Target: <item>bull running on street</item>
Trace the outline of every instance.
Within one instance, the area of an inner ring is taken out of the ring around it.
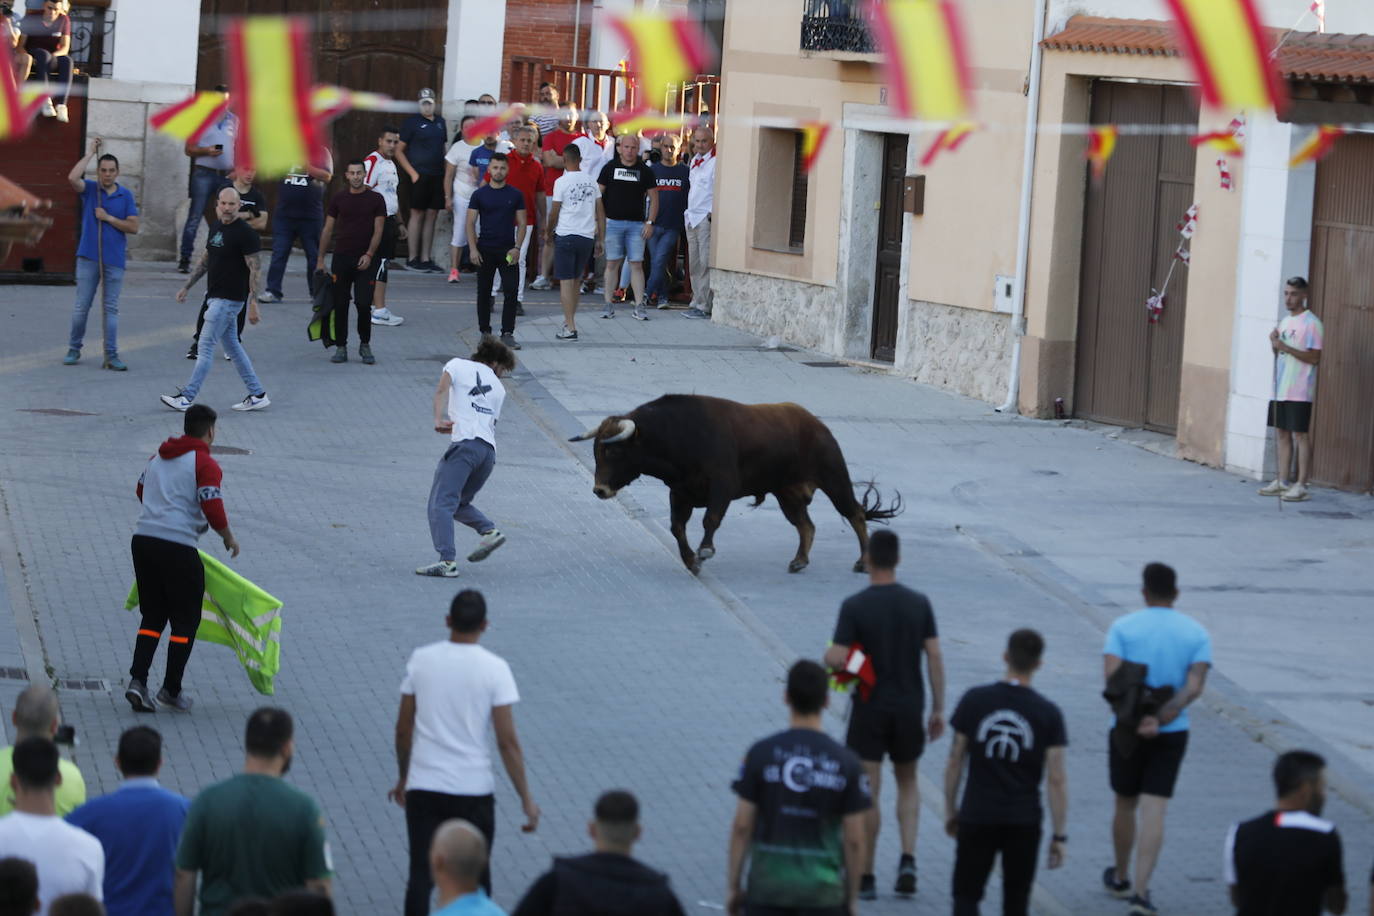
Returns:
[[[892,519],[903,510],[900,495],[886,509],[871,484],[862,503],[857,499],[841,449],[827,427],[815,416],[795,403],[748,405],[715,397],[669,394],[638,407],[626,415],[611,417],[570,441],[595,440],[595,496],[607,500],[644,473],[663,481],[670,489],[671,528],[685,565],[695,575],[703,562],[714,555],[713,538],[731,500],[752,496],[757,507],[769,493],[774,494],[785,517],[799,532],[799,548],[787,569],[796,573],[807,566],[815,528],[806,510],[817,488],[824,492],[841,515],[850,521],[858,539],[861,555],[852,568],[863,573],[868,538],[867,521]],[[703,540],[695,553],[686,540],[686,525],[697,507],[705,507]]]

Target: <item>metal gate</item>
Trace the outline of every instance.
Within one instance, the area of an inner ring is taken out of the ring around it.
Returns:
[[[1311,308],[1323,320],[1325,337],[1313,417],[1313,479],[1326,485],[1363,492],[1374,488],[1374,411],[1370,410],[1369,396],[1374,390],[1374,273],[1374,181],[1374,135],[1346,135],[1317,167],[1311,275]]]
[[[1192,203],[1196,152],[1184,136],[1132,136],[1122,136],[1102,180],[1090,180],[1086,193],[1076,354],[1074,414],[1094,420],[1173,433],[1177,426],[1187,282],[1186,269],[1179,265],[1169,286],[1164,310],[1158,323],[1149,323],[1145,303],[1152,289],[1162,284],[1180,240],[1176,225]],[[1096,124],[1197,124],[1197,107],[1186,87],[1097,81],[1092,86],[1091,121]]]
[[[903,232],[906,215],[902,205],[907,154],[908,138],[905,134],[884,134],[884,147],[874,289],[872,329],[870,354],[873,359],[886,362],[894,362],[898,327]]]

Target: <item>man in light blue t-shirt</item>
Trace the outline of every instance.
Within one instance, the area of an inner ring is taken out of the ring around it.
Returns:
[[[488,863],[488,848],[484,835],[468,821],[455,818],[445,821],[436,831],[430,847],[429,860],[432,877],[437,891],[437,905],[433,916],[506,916],[505,911],[491,901],[481,886],[481,880]]]
[[[1178,596],[1175,571],[1163,563],[1151,563],[1144,568],[1142,593],[1147,607],[1117,619],[1108,630],[1104,651],[1104,675],[1109,680],[1124,661],[1146,665],[1145,686],[1153,688],[1173,688],[1173,695],[1153,715],[1142,715],[1136,734],[1142,739],[1130,756],[1123,755],[1109,738],[1109,777],[1116,800],[1113,824],[1114,865],[1104,871],[1103,882],[1109,894],[1129,901],[1133,916],[1150,916],[1157,912],[1149,897],[1149,882],[1162,846],[1164,816],[1186,748],[1190,726],[1186,707],[1201,695],[1212,659],[1210,636],[1200,623],[1172,608]],[[1137,834],[1139,829],[1134,889],[1129,878],[1131,857]]]

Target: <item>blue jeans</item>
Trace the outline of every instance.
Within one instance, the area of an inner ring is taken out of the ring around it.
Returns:
[[[93,304],[97,285],[100,281],[99,267],[94,259],[78,257],[76,263],[77,295],[73,311],[68,347],[79,351],[82,347],[88,316]],[[117,326],[118,304],[125,268],[105,264],[102,295],[105,317],[105,351],[107,356],[117,355]]]
[[[642,234],[644,222],[636,220],[608,220],[606,221],[605,238],[605,255],[608,261],[626,260],[634,262],[643,260],[644,250],[644,240]]]
[[[33,74],[36,80],[44,85],[44,91],[51,92],[54,104],[67,104],[73,80],[73,59],[68,55],[57,56],[45,49],[36,48],[31,50]],[[52,87],[49,79],[56,76],[61,88]]]
[[[194,401],[213,364],[217,343],[223,343],[250,395],[263,395],[265,391],[254,371],[251,361],[238,339],[236,324],[238,312],[246,306],[245,302],[211,297],[208,301],[205,322],[197,348],[197,360],[189,383],[180,392],[187,400]]]
[[[278,214],[273,218],[273,247],[271,261],[267,275],[266,290],[278,296],[283,295],[283,277],[295,241],[298,236],[306,257],[308,289],[313,297],[314,271],[318,253],[318,244],[322,230],[322,218],[318,216],[306,217],[283,216]]]
[[[181,239],[180,256],[188,259],[192,256],[195,239],[199,224],[204,218],[204,212],[209,203],[211,197],[221,180],[220,176],[213,170],[193,165],[190,178],[190,206]]]
[[[441,561],[453,561],[456,556],[453,525],[454,520],[484,534],[495,529],[495,524],[471,503],[492,472],[495,462],[495,449],[483,439],[467,439],[450,445],[436,468],[427,507],[428,518],[433,543]]]
[[[664,296],[666,292],[669,268],[674,263],[679,235],[679,230],[656,226],[649,242],[649,261],[651,266],[645,285],[646,296]]]

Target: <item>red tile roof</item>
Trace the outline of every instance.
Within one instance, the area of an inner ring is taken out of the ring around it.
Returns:
[[[1374,35],[1326,34],[1294,31],[1284,42],[1277,56],[1279,68],[1285,78],[1293,80],[1369,83],[1374,82]],[[1133,54],[1152,56],[1179,56],[1172,25],[1165,21],[1076,16],[1071,18],[1064,29],[1044,40],[1041,45],[1049,50]],[[1284,33],[1271,28],[1268,32],[1276,44]]]

